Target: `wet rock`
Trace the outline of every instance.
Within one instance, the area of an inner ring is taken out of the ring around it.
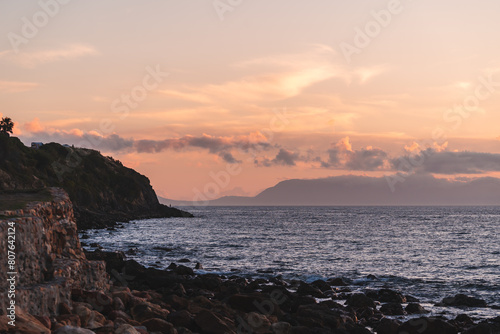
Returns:
[[[298,287],[297,292],[300,295],[307,295],[312,296],[318,298],[325,298],[325,296],[320,289],[317,288],[304,282],[301,282],[300,286]]]
[[[384,318],[383,317],[377,325],[376,325],[374,329],[377,334],[398,334],[398,327],[399,329],[401,323],[398,321],[394,319]]]
[[[148,331],[153,332],[159,332],[163,334],[177,334],[177,332],[175,328],[174,329],[174,325],[162,319],[154,318],[145,321],[141,323],[141,325],[146,327]]]
[[[112,306],[114,310],[125,310],[125,305],[121,298],[118,297],[118,296],[114,296],[112,300]]]
[[[455,306],[476,307],[485,307],[488,305],[487,304],[484,300],[477,298],[465,295],[466,294],[458,294],[453,297],[449,297],[443,298],[442,302],[436,305],[441,306]]]
[[[64,326],[54,331],[54,334],[95,334],[95,332],[91,330],[77,327],[71,326]]]
[[[415,297],[410,295],[406,295],[405,297],[407,302],[410,303],[419,303],[420,301],[419,299]]]
[[[173,263],[171,263],[167,268],[167,269],[172,270],[176,268],[177,268],[177,264]]]
[[[400,303],[384,303],[380,309],[380,311],[385,315],[405,315],[406,313],[403,307]]]
[[[195,266],[195,269],[199,270],[203,269],[203,267],[201,263],[197,262]]]
[[[417,303],[410,303],[406,306],[405,311],[409,314],[425,314],[430,312],[426,310],[419,304]]]
[[[201,328],[202,332],[210,334],[230,334],[235,333],[234,326],[229,319],[224,319],[220,316],[210,311],[206,310],[202,310],[199,314],[196,315],[195,320],[196,324]]]
[[[375,303],[372,299],[361,293],[355,293],[357,294],[353,294],[347,299],[346,303],[350,306],[355,308],[368,307],[374,308],[376,307]]]
[[[458,332],[457,328],[441,318],[431,317],[429,318],[424,317],[420,318],[412,319],[402,324],[398,330],[398,333],[419,334],[457,334]]]
[[[400,292],[389,289],[380,289],[378,292],[378,301],[382,302],[383,303],[406,303],[406,297],[400,293]]]
[[[471,327],[463,332],[463,334],[496,334],[500,333],[500,325],[498,324],[487,322],[483,322],[481,323]]]
[[[183,265],[178,265],[174,270],[175,273],[179,275],[187,275],[191,276],[194,275],[194,272],[192,268],[187,267]]]
[[[341,278],[332,278],[328,280],[328,283],[332,286],[347,286],[348,284]]]
[[[313,282],[312,281],[311,286],[312,286],[318,289],[322,292],[328,291],[332,291],[330,284],[322,280],[317,280]]]
[[[366,276],[367,279],[374,280],[378,280],[378,277],[372,274],[370,274]]]
[[[184,258],[177,261],[180,263],[189,263],[192,261],[186,258]]]
[[[473,325],[474,323],[474,322],[468,315],[464,314],[458,314],[454,320],[454,321],[459,324],[463,327],[467,325]]]

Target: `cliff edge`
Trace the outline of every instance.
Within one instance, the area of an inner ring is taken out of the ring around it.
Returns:
[[[0,248],[5,255],[0,262],[0,313],[15,311],[16,315],[22,319],[29,315],[42,316],[60,316],[62,304],[71,306],[71,292],[75,289],[80,289],[94,291],[108,291],[110,284],[109,277],[106,272],[104,261],[88,261],[80,245],[73,211],[72,204],[66,192],[59,188],[49,188],[51,200],[31,202],[21,209],[0,211]],[[2,314],[0,326],[5,325],[6,314]],[[8,298],[11,290],[15,294],[14,298]],[[8,309],[12,304],[11,300],[15,301],[14,308]]]
[[[116,221],[128,221],[134,219],[169,217],[188,217],[193,216],[186,212],[160,204],[148,178],[132,169],[123,166],[121,162],[109,157],[105,157],[95,150],[85,149],[66,146],[55,143],[46,144],[38,148],[28,148],[17,138],[0,135],[0,193],[6,193],[30,191],[47,187],[59,187],[65,190],[73,203],[76,220],[79,229],[96,228],[101,228],[113,225]]]

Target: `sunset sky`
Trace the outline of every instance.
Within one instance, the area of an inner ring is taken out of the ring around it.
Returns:
[[[146,1],[114,0],[35,0],[0,1],[0,115],[12,117],[16,125],[14,134],[28,145],[33,141],[66,143],[96,149],[149,177],[158,195],[173,199],[191,200],[199,191],[211,198],[227,195],[254,195],[282,180],[296,178],[316,178],[348,174],[378,176],[404,171],[404,162],[424,151],[424,161],[412,162],[415,172],[430,173],[441,178],[500,176],[500,46],[498,42],[500,2],[491,0],[466,1],[462,0],[341,1],[337,0],[302,1],[298,0],[150,0]],[[209,186],[219,176],[217,188]]]

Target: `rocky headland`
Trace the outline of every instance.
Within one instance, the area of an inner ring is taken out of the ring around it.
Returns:
[[[237,333],[272,333],[276,334],[297,333],[377,333],[381,334],[426,333],[446,334],[463,333],[500,333],[500,318],[479,321],[466,314],[470,309],[490,307],[483,300],[464,295],[458,295],[443,299],[440,304],[463,309],[463,313],[450,320],[443,317],[430,316],[416,298],[388,288],[359,292],[352,291],[342,279],[336,278],[308,283],[296,280],[284,280],[280,277],[251,279],[238,276],[225,276],[210,274],[199,275],[186,263],[172,264],[165,270],[146,268],[133,260],[127,260],[122,252],[83,251],[79,242],[70,199],[61,189],[51,189],[52,199],[42,202],[32,202],[22,209],[0,212],[0,248],[7,249],[7,230],[10,223],[15,223],[16,233],[16,269],[18,273],[16,291],[16,328],[9,325],[6,293],[9,288],[7,281],[7,260],[3,258],[0,264],[0,291],[1,299],[0,333],[103,333],[131,334],[142,333],[201,333],[214,334]],[[408,315],[401,321],[400,315]]]
[[[0,195],[38,191],[48,187],[59,187],[65,190],[73,203],[75,216],[78,229],[99,228],[113,226],[116,222],[137,219],[168,217],[192,217],[190,213],[160,204],[148,178],[132,169],[125,167],[121,162],[109,157],[104,156],[95,150],[72,147],[55,143],[49,143],[37,148],[26,147],[18,138],[10,137],[0,134]]]

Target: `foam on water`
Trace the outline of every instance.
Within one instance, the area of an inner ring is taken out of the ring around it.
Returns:
[[[202,263],[204,268],[200,273],[210,272],[229,275],[234,274],[257,277],[268,277],[281,275],[285,278],[298,278],[309,282],[319,279],[342,277],[355,286],[376,288],[389,287],[414,296],[431,305],[445,297],[461,293],[482,298],[490,304],[500,305],[500,208],[496,207],[247,207],[204,207],[188,209],[197,217],[192,219],[152,219],[128,223],[114,231],[94,230],[86,232],[90,238],[84,241],[88,244],[96,242],[108,250],[120,250],[137,249],[136,254],[128,256],[146,265],[162,268],[183,258]],[[498,310],[486,309],[478,312],[500,315]],[[377,279],[367,279],[368,274],[375,275]]]

